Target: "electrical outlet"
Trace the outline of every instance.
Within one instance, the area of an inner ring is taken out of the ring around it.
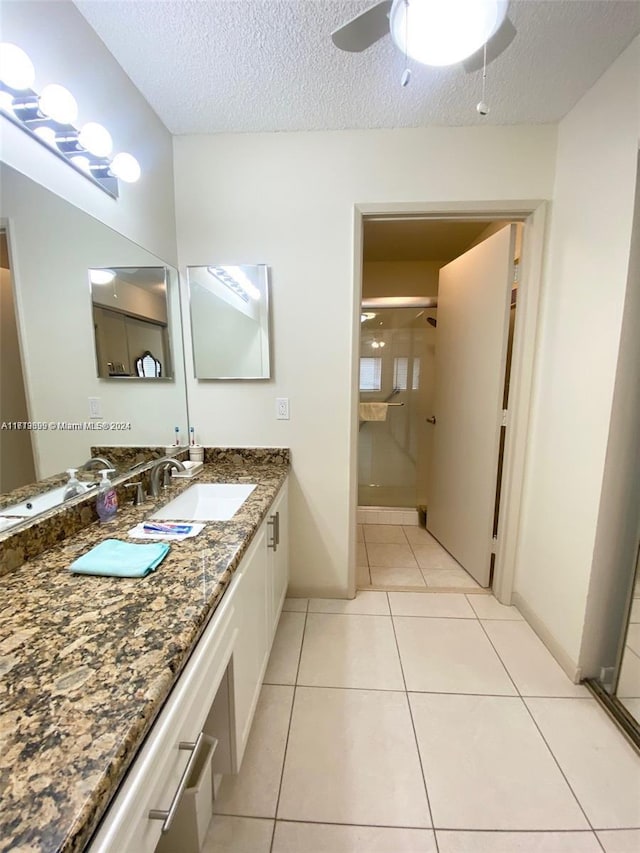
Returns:
[[[285,420],[289,420],[289,398],[276,398],[276,415],[277,419]]]
[[[89,414],[90,418],[94,418],[98,419],[102,418],[101,402],[101,398],[97,397],[88,397],[89,405]]]

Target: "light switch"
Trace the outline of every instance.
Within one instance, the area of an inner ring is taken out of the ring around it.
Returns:
[[[277,419],[285,420],[289,420],[289,398],[276,398],[276,415]]]
[[[101,398],[97,397],[88,397],[89,405],[89,414],[90,418],[94,418],[98,419],[102,418]]]

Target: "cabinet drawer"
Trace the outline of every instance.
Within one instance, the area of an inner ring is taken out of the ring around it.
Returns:
[[[174,688],[103,821],[88,847],[89,853],[153,853],[162,833],[163,821],[149,818],[150,810],[165,811],[169,809],[192,753],[180,747],[180,743],[195,743],[202,729],[231,657],[237,631],[234,618],[234,600],[241,577],[235,577]]]

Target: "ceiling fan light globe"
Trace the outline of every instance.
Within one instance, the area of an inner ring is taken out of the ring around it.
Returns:
[[[436,66],[445,66],[459,62],[476,52],[494,34],[506,17],[508,2],[504,0],[408,0],[394,0],[390,14],[390,28],[392,37],[399,49],[421,64]]]

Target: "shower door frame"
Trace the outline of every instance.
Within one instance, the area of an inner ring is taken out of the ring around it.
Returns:
[[[523,499],[527,444],[529,436],[534,364],[536,354],[547,202],[543,200],[512,200],[467,202],[355,204],[353,212],[353,244],[354,248],[351,388],[352,392],[350,443],[350,540],[349,593],[353,598],[356,587],[356,519],[358,478],[357,465],[360,329],[363,262],[363,232],[365,219],[387,217],[395,219],[469,220],[488,223],[500,220],[524,223],[521,271],[512,360],[508,427],[506,435],[499,513],[500,521],[492,586],[493,593],[500,602],[507,605],[511,604],[518,549],[519,522]]]
[[[390,296],[392,297],[370,297],[361,301],[361,310],[364,311],[370,308],[382,310],[389,309],[394,309],[437,308],[437,297],[430,296],[404,297]],[[358,476],[358,495],[360,485]],[[416,466],[416,480],[418,475]],[[405,509],[410,509],[414,507],[405,507]],[[355,502],[359,505],[359,499]],[[415,507],[415,500],[412,505]],[[359,397],[359,402],[363,401]]]

